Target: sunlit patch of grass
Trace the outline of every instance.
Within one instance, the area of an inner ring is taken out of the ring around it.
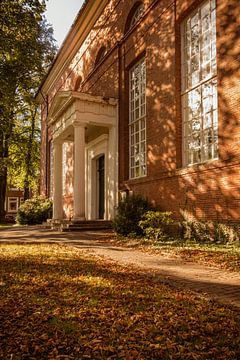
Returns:
[[[16,226],[16,224],[14,223],[0,223],[0,231],[1,229],[10,228]]]
[[[217,305],[203,298],[197,297],[192,292],[173,289],[129,267],[122,267],[86,256],[76,249],[59,245],[0,245],[0,296],[1,300],[0,321],[1,325],[0,340],[0,359],[7,359],[53,359],[62,358],[85,359],[195,359],[237,359],[240,354],[240,313],[230,307]]]

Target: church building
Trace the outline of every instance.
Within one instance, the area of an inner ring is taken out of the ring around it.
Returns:
[[[203,220],[237,221],[240,217],[240,4],[238,0],[85,0],[73,24],[37,94],[37,99],[41,106],[42,126],[41,159],[41,193],[53,199],[54,207],[53,218],[58,220],[67,219],[84,220],[113,219],[119,199],[132,194],[141,194],[162,211],[172,211],[175,219],[182,215]]]

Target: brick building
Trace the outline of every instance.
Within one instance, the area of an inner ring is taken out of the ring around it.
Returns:
[[[24,193],[22,189],[10,187],[7,191],[6,195],[5,206],[5,213],[6,213],[5,217],[6,221],[13,222],[14,222],[18,211],[18,209],[23,202],[24,200]]]
[[[41,192],[54,198],[54,218],[112,219],[119,195],[129,192],[142,194],[163,210],[171,210],[177,218],[182,211],[191,216],[203,219],[238,220],[240,215],[240,159],[239,155],[240,91],[240,0],[143,0],[86,0],[37,94],[42,110],[42,135]]]

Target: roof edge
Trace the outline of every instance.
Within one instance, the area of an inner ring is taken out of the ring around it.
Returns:
[[[85,0],[82,6],[76,16],[67,34],[54,59],[42,81],[35,96],[36,100],[41,104],[44,99],[44,95],[51,86],[54,80],[63,70],[72,59],[89,33],[92,27],[99,17],[102,11],[105,7],[109,0]]]

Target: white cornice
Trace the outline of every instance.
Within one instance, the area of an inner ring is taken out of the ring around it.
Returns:
[[[66,69],[81,46],[105,7],[109,0],[88,0],[88,1],[82,12],[81,9],[77,17],[65,39],[49,72],[42,84],[40,88],[36,99],[40,102],[42,102],[42,98],[39,94],[40,92],[46,95],[53,85],[62,74],[65,69]]]
[[[70,107],[73,102],[80,101],[83,105],[84,103],[95,104],[106,105],[109,107],[116,107],[118,103],[117,99],[113,98],[106,98],[99,96],[94,96],[89,94],[72,91],[59,91],[54,99],[49,112],[47,121],[50,123],[54,123],[61,115],[63,113],[67,110],[66,109]]]

